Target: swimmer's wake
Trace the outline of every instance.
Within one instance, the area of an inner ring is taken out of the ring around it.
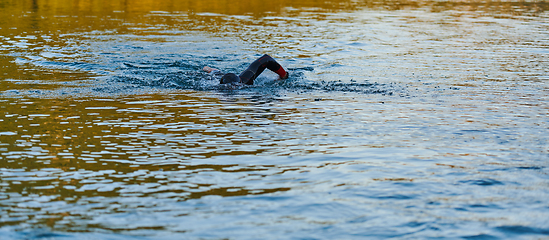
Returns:
[[[318,91],[327,92],[334,92],[393,95],[398,87],[390,84],[371,83],[367,81],[358,82],[353,80],[349,82],[337,81],[314,81],[306,78],[304,72],[313,71],[313,67],[284,68],[270,56],[264,55],[252,63],[239,75],[230,73],[225,74],[220,70],[208,66],[202,67],[204,63],[190,61],[185,63],[181,61],[157,63],[152,62],[138,63],[123,63],[122,69],[111,78],[120,83],[127,84],[137,87],[141,86],[145,87],[202,91],[216,91],[246,89],[254,91],[279,93],[286,91],[301,93]],[[260,77],[266,68],[277,74],[279,78],[275,80],[270,77]]]

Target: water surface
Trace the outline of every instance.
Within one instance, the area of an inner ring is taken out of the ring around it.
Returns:
[[[549,236],[549,138],[549,44],[548,3],[541,1],[376,1],[298,1],[249,2],[241,1],[80,1],[48,0],[18,1],[0,0],[0,231],[5,239],[182,239],[319,239],[410,238],[537,239]],[[200,71],[205,64],[229,72],[240,72],[252,61],[266,52],[290,70],[291,78],[278,82],[274,73],[264,73],[255,86],[231,88],[218,85],[215,78]]]

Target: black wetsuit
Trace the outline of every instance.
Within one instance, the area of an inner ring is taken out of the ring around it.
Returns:
[[[254,80],[267,68],[272,71],[278,74],[282,78],[287,78],[287,73],[278,62],[268,55],[266,54],[261,57],[250,64],[250,66],[239,75],[241,83],[244,83],[248,85],[253,85]]]
[[[283,79],[287,78],[288,74],[280,64],[276,62],[273,58],[266,54],[256,60],[245,70],[238,76],[232,73],[225,74],[220,80],[220,84],[233,83],[237,83],[237,82],[249,85],[253,85],[254,81],[266,68],[276,73]]]

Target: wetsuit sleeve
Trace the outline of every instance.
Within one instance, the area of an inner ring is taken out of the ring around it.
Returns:
[[[282,66],[271,57],[266,54],[256,60],[245,70],[239,75],[241,82],[250,85],[252,85],[254,81],[266,68],[278,74],[281,78],[285,78],[287,75],[287,73]]]

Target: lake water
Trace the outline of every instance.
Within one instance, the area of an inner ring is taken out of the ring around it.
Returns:
[[[539,239],[549,237],[549,3],[542,1],[348,1],[338,0],[272,1],[32,0],[0,0],[0,233],[3,239],[372,239],[393,238]],[[266,71],[252,87],[220,87],[217,79],[199,70],[206,65],[237,73],[262,54],[271,55],[290,71],[290,79],[278,81],[274,73]]]

